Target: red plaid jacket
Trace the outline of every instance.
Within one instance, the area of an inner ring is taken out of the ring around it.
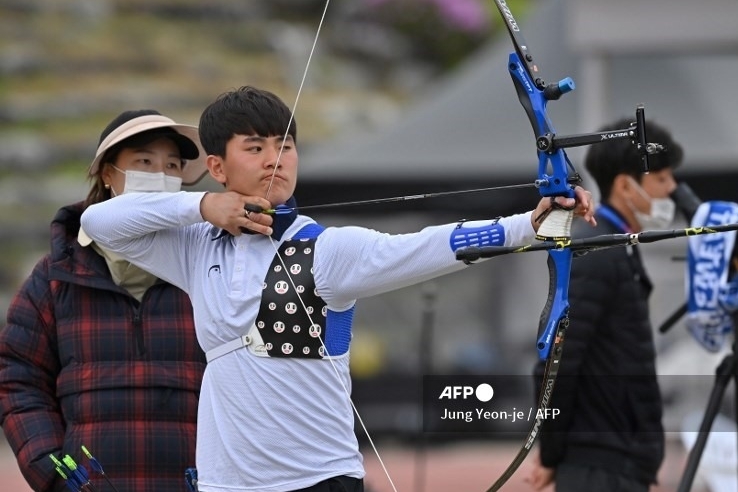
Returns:
[[[54,492],[64,490],[64,483],[56,473],[48,454],[70,455],[80,464],[90,467],[80,448],[84,444],[98,459],[119,492],[185,492],[184,469],[195,464],[196,417],[200,385],[206,361],[196,340],[191,305],[185,292],[161,281],[148,289],[140,303],[112,282],[105,260],[90,247],[82,248],[76,240],[82,207],[78,204],[62,208],[51,224],[51,253],[38,262],[9,307],[6,326],[0,332],[0,421],[26,480],[35,491]],[[103,491],[107,486],[102,478],[91,472],[91,479]]]

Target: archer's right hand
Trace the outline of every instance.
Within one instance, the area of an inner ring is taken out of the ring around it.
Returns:
[[[262,197],[248,196],[231,191],[223,192],[209,192],[205,194],[200,204],[200,211],[204,220],[236,236],[240,235],[246,230],[269,236],[272,234],[272,226],[273,219],[271,215],[247,211],[244,206],[251,204],[266,210],[271,208],[270,202]]]

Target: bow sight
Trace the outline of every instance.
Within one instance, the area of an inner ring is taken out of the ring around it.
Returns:
[[[644,174],[649,172],[648,155],[657,153],[665,149],[661,144],[647,142],[644,109],[644,105],[638,105],[636,111],[636,120],[628,128],[599,132],[568,135],[559,135],[549,132],[537,137],[536,142],[537,148],[541,151],[551,154],[559,149],[597,144],[613,140],[630,139],[637,149],[642,158]]]

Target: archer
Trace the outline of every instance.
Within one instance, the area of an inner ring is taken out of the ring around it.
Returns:
[[[350,392],[349,355],[352,319],[356,300],[410,285],[466,268],[455,258],[455,250],[468,246],[525,244],[533,239],[553,200],[543,197],[534,211],[493,220],[454,223],[430,227],[411,234],[391,235],[359,227],[324,227],[297,211],[292,195],[298,182],[297,126],[288,107],[274,94],[248,86],[223,94],[202,112],[200,134],[211,177],[224,186],[223,193],[187,192],[125,195],[87,209],[81,221],[89,237],[144,269],[184,289],[193,300],[197,336],[209,359],[200,399],[197,445],[198,484],[201,492],[254,490],[326,492],[337,481],[348,491],[362,491],[364,471],[355,433]],[[594,224],[590,193],[577,186],[573,198],[557,197],[555,203]],[[259,213],[280,206],[290,209],[287,213]]]

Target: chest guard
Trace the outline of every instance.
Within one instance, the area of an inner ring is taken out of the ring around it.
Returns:
[[[279,254],[274,257],[264,281],[260,309],[256,319],[255,325],[264,343],[264,347],[270,357],[302,358],[323,358],[325,354],[325,334],[327,307],[316,291],[312,270],[316,238],[287,240],[279,247]]]

